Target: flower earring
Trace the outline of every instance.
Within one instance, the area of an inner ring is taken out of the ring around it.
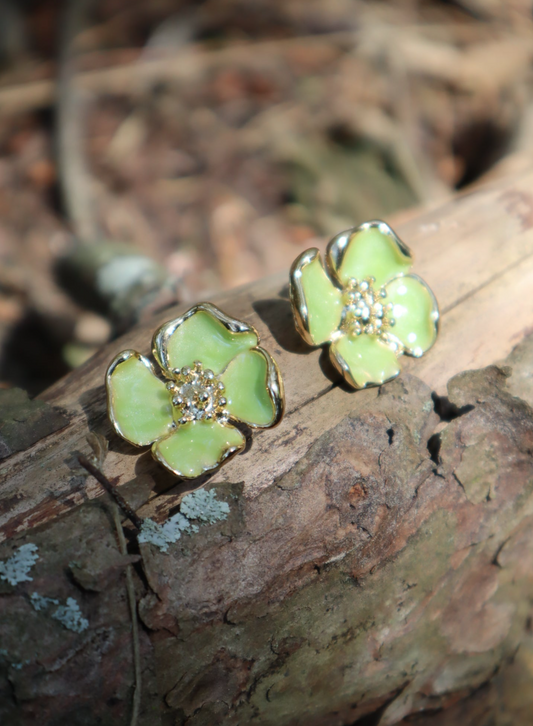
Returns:
[[[314,346],[328,344],[331,361],[349,384],[357,389],[383,384],[395,378],[400,372],[399,357],[403,354],[420,357],[431,348],[437,338],[439,314],[436,298],[425,282],[417,276],[409,273],[412,263],[411,252],[386,223],[371,221],[339,234],[330,241],[326,253],[326,273],[318,249],[312,248],[301,254],[292,265],[290,276],[291,303],[297,329],[306,342]]]
[[[154,458],[179,478],[192,479],[217,468],[245,447],[245,437],[235,424],[241,423],[253,428],[271,428],[280,422],[284,408],[283,385],[279,368],[269,353],[259,346],[259,336],[252,326],[231,318],[208,302],[193,307],[182,316],[161,326],[153,336],[152,352],[161,369],[164,380],[158,377],[150,360],[133,350],[126,350],[118,354],[107,369],[106,380],[109,417],[117,433],[135,446],[151,446]]]

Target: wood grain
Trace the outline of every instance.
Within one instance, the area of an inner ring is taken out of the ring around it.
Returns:
[[[527,332],[533,329],[533,198],[531,192],[533,171],[462,196],[440,208],[427,212],[396,229],[415,254],[414,271],[426,280],[435,292],[441,308],[441,330],[436,346],[423,360],[402,359],[404,370],[415,373],[440,395],[444,394],[446,381],[458,371],[484,366],[505,357]],[[178,483],[154,464],[149,453],[141,454],[114,435],[105,418],[104,372],[109,361],[120,349],[133,348],[148,354],[152,331],[162,322],[180,314],[185,308],[179,305],[154,316],[153,321],[138,327],[103,349],[87,363],[47,391],[41,398],[74,413],[71,423],[61,433],[43,439],[27,451],[12,456],[0,468],[0,535],[1,539],[41,523],[100,493],[98,486],[75,468],[75,451],[89,452],[85,438],[90,429],[109,437],[111,449],[105,467],[123,483],[140,473],[151,473],[157,488],[142,513],[164,516],[188,487]],[[260,333],[263,345],[276,357],[285,380],[287,413],[279,428],[256,435],[250,451],[236,458],[213,477],[213,481],[245,481],[244,496],[255,496],[287,470],[301,457],[319,434],[335,426],[354,407],[376,395],[376,391],[348,392],[343,389],[321,350],[308,349],[294,331],[288,299],[286,275],[280,275],[213,297],[213,301],[228,313],[253,324]]]
[[[418,714],[419,724],[478,723],[480,685],[491,694],[493,713],[502,708],[495,691],[518,674],[531,693],[531,677],[526,674],[533,600],[533,388],[531,384],[533,350],[533,220],[532,173],[475,191],[397,227],[416,254],[415,270],[434,288],[442,308],[441,337],[423,360],[404,359],[404,374],[383,388],[356,392],[343,388],[321,351],[305,347],[293,328],[285,274],[219,296],[213,300],[232,315],[252,323],[280,365],[286,384],[287,414],[278,428],[256,434],[249,448],[208,480],[184,485],[112,432],[105,411],[104,372],[111,357],[126,347],[148,353],[153,328],[183,311],[183,306],[167,309],[104,349],[41,397],[68,412],[68,425],[4,460],[0,472],[0,561],[5,562],[21,544],[31,542],[40,554],[28,580],[14,586],[0,578],[0,721],[19,726],[54,723],[129,723],[136,672],[124,573],[135,565],[135,594],[140,622],[138,648],[143,684],[139,725],[236,726],[346,726],[372,713],[372,723],[390,726]],[[186,534],[164,551],[131,535],[127,556],[117,546],[115,527],[100,486],[77,463],[79,453],[89,453],[88,432],[107,437],[110,449],[102,467],[140,516],[162,520],[175,512],[188,488],[205,485],[227,504],[228,518]],[[55,620],[51,603],[68,603],[73,598],[88,624],[83,632],[68,631]],[[505,677],[507,664],[520,647],[521,657]],[[505,358],[507,366],[474,370]],[[518,726],[528,725],[529,713],[512,721]],[[35,608],[35,593],[49,605]]]

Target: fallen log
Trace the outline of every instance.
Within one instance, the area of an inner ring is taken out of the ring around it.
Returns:
[[[135,698],[141,694],[139,724],[351,724],[364,717],[385,726],[419,713],[420,723],[445,723],[449,712],[459,723],[471,700],[527,641],[533,593],[533,390],[530,372],[533,362],[531,290],[533,286],[533,172],[470,193],[397,227],[415,254],[415,269],[435,291],[442,310],[441,334],[433,350],[420,361],[403,360],[403,376],[382,388],[353,392],[343,387],[319,350],[307,349],[293,328],[285,275],[218,296],[213,301],[232,316],[252,323],[282,368],[288,408],[280,427],[256,435],[246,451],[202,483],[181,483],[114,434],[105,415],[104,372],[110,358],[126,347],[148,354],[152,330],[184,309],[169,308],[113,343],[41,396],[42,401],[65,414],[62,428],[44,432],[39,408],[39,440],[7,457],[0,469],[0,722],[8,724],[57,724],[130,723]],[[139,517],[165,523],[165,539],[143,538],[124,520],[129,548],[121,547],[115,505],[79,464],[79,455],[90,455],[98,447],[101,468]],[[131,597],[137,602],[138,634],[132,632]]]

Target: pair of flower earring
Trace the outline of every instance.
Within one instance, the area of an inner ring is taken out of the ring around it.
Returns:
[[[151,446],[153,457],[179,478],[194,479],[217,468],[246,447],[243,425],[254,429],[271,428],[281,421],[284,409],[284,393],[281,372],[270,354],[259,345],[259,335],[251,325],[231,318],[209,302],[193,306],[184,315],[161,326],[154,335],[151,349],[164,377],[158,377],[150,360],[132,349],[121,352],[110,364],[106,376],[109,417],[117,433],[136,447]],[[437,337],[439,313],[436,298],[422,279],[410,273],[412,254],[387,224],[375,220],[335,236],[327,247],[325,268],[318,249],[309,249],[296,259],[290,272],[290,297],[296,328],[305,341],[312,346],[329,345],[330,360],[349,385],[357,389],[388,383],[400,373],[399,359],[404,353],[419,358],[433,345]]]

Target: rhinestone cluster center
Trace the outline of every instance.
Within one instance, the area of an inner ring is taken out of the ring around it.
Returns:
[[[178,424],[184,424],[193,421],[227,418],[229,414],[224,408],[227,403],[224,393],[224,385],[212,370],[204,369],[201,361],[196,361],[193,367],[185,367],[172,370],[174,380],[167,383],[167,388],[170,392],[172,404],[175,409],[174,417]]]
[[[375,288],[375,277],[369,277],[361,281],[354,278],[350,279],[343,292],[343,309],[340,328],[350,336],[358,336],[364,333],[370,335],[382,335],[395,325],[395,321],[392,317],[393,304],[384,302],[388,295],[385,287]]]

